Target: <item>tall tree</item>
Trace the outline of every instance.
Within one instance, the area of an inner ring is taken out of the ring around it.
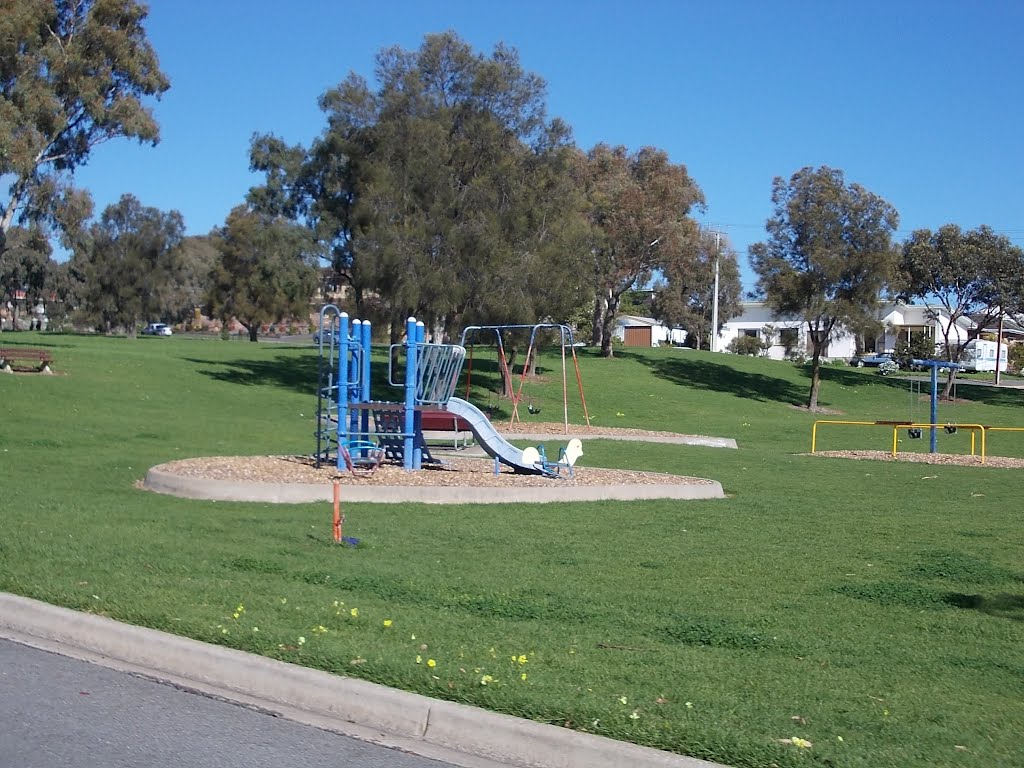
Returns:
[[[625,147],[599,144],[588,153],[580,168],[580,180],[587,197],[587,211],[591,226],[590,265],[594,294],[594,343],[600,345],[602,356],[612,357],[612,331],[621,298],[626,291],[643,286],[662,265],[674,262],[678,265],[695,253],[696,225],[688,215],[692,207],[703,203],[702,192],[681,164],[672,164],[664,151],[648,147],[631,154]]]
[[[316,248],[308,229],[284,218],[254,211],[246,206],[237,206],[229,215],[224,230],[213,240],[220,256],[212,271],[210,300],[212,312],[226,322],[233,317],[245,326],[251,342],[257,342],[260,325],[278,322],[288,317],[307,316],[309,309],[309,300],[316,288],[318,279]]]
[[[123,195],[117,204],[106,207],[99,222],[91,226],[86,246],[72,257],[75,267],[83,276],[81,313],[107,333],[121,327],[132,337],[136,334],[138,324],[144,320],[155,320],[173,313],[175,308],[174,293],[183,280],[180,249],[184,234],[184,222],[179,211],[164,212],[152,207],[144,207],[133,195]]]
[[[725,322],[740,314],[742,291],[737,255],[726,239],[709,231],[702,231],[697,242],[696,252],[693,257],[687,252],[682,258],[666,261],[660,268],[662,278],[656,282],[652,310],[653,316],[667,325],[685,327],[698,348],[705,348],[710,342],[711,334],[718,331]],[[718,328],[712,330],[716,264],[719,272],[718,289]]]
[[[0,175],[11,180],[8,199],[0,202],[0,231],[6,232],[16,220],[46,220],[65,233],[74,233],[92,213],[87,194],[73,188],[70,179],[75,169],[86,162],[95,145],[120,136],[156,144],[159,130],[151,111],[142,103],[146,97],[158,97],[170,87],[142,26],[148,9],[133,0],[0,0]]]
[[[19,328],[18,315],[24,308],[35,304],[44,297],[44,290],[50,274],[56,265],[51,258],[51,247],[44,233],[37,227],[26,228],[12,227],[6,240],[6,249],[0,252],[0,300],[10,303],[13,308],[13,326]]]
[[[882,289],[892,280],[898,255],[890,240],[900,217],[893,206],[856,183],[846,184],[842,171],[823,166],[819,168],[804,167],[787,180],[776,176],[771,197],[775,213],[767,222],[768,240],[750,246],[751,264],[758,277],[757,290],[780,317],[801,317],[807,324],[812,345],[812,379],[807,408],[816,410],[820,385],[820,359],[837,327],[855,327],[876,314]]]
[[[336,269],[353,283],[357,299],[370,293],[385,300],[393,333],[401,333],[402,319],[411,313],[449,333],[462,322],[520,321],[567,312],[579,287],[579,270],[572,267],[580,252],[579,199],[568,173],[572,155],[567,126],[545,116],[543,80],[522,70],[516,52],[499,44],[489,56],[478,54],[452,32],[427,36],[418,51],[389,48],[377,56],[376,89],[355,73],[320,98],[328,128],[309,150],[288,146],[273,137],[255,137],[251,165],[267,174],[267,182],[249,195],[256,208],[306,220],[317,234]]]
[[[985,225],[965,233],[956,224],[947,224],[934,232],[924,229],[914,231],[904,244],[900,266],[901,279],[900,294],[905,299],[919,298],[927,302],[936,302],[945,310],[941,325],[945,358],[952,362],[960,361],[965,344],[996,322],[1002,314],[1019,312],[1024,306],[1024,250],[1012,244],[1006,236],[997,234]],[[944,396],[949,397],[956,372],[952,368],[947,378]],[[961,334],[953,331],[965,318],[974,323]]]

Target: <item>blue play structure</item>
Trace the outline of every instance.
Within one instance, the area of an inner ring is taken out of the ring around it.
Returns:
[[[423,437],[422,414],[428,411],[443,411],[468,422],[479,444],[492,458],[520,473],[545,474],[544,465],[538,464],[530,449],[518,449],[499,435],[485,415],[469,402],[452,396],[460,376],[466,352],[462,345],[425,343],[425,326],[411,317],[406,322],[406,342],[390,346],[388,384],[403,391],[401,401],[377,401],[371,399],[370,372],[371,323],[352,319],[334,305],[326,305],[320,312],[316,466],[333,462],[339,470],[370,470],[384,460],[399,463],[408,471],[420,470],[425,464],[440,463],[431,456]],[[398,382],[391,361],[396,358],[396,351],[404,352],[405,365],[402,378]]]

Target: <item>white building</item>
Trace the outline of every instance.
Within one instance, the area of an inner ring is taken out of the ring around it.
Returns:
[[[770,308],[763,302],[746,302],[741,305],[742,313],[724,324],[718,336],[717,350],[726,351],[730,343],[739,336],[752,336],[766,342],[764,356],[779,360],[794,355],[810,355],[812,348],[806,322],[792,318],[784,319],[776,318]],[[897,343],[913,341],[920,333],[932,338],[937,346],[943,342],[943,328],[948,322],[948,317],[941,308],[899,303],[886,303],[881,307],[878,315],[882,331],[877,337],[863,339],[863,351],[893,351]],[[857,338],[846,328],[836,328],[822,356],[831,359],[846,359],[857,353]],[[975,325],[966,317],[954,324],[950,340],[958,343],[966,341],[968,330]]]
[[[687,331],[679,328],[670,328],[654,318],[627,315],[623,315],[616,318],[613,336],[623,342],[625,346],[656,347],[668,342],[674,345],[681,345],[685,343]]]

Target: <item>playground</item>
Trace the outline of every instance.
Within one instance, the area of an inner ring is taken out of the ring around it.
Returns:
[[[557,344],[541,361],[546,383],[526,382],[542,413],[524,415],[519,433],[495,417],[505,439],[521,447],[546,442],[551,453],[577,435],[584,440],[575,482],[506,472],[511,486],[478,489],[507,503],[347,503],[345,492],[387,490],[374,476],[353,478],[341,487],[346,536],[361,539],[357,548],[334,544],[329,501],[283,504],[195,500],[137,490],[150,467],[209,456],[247,457],[253,483],[267,479],[260,457],[309,455],[313,452],[318,351],[305,341],[287,345],[250,345],[172,338],[159,345],[96,337],[25,337],[32,346],[55,345],[63,376],[0,377],[9,417],[0,440],[4,453],[5,535],[0,554],[0,586],[11,592],[224,646],[459,702],[735,765],[884,765],[890,768],[1018,766],[1024,712],[1013,672],[1023,666],[1019,486],[1004,468],[825,459],[806,455],[813,416],[790,407],[807,396],[807,369],[773,360],[669,349],[624,351],[609,362],[584,349],[579,356],[593,432],[571,412],[570,436],[563,433]],[[522,480],[559,491],[586,490],[592,468],[716,479],[727,491],[720,499],[537,503],[511,502]],[[849,420],[909,420],[907,384],[848,367],[824,370],[823,404]],[[1021,424],[1021,391],[962,386],[955,412],[940,404],[940,423]],[[842,426],[822,435],[819,450],[886,450],[891,430]],[[738,449],[653,442],[662,433],[735,437]],[[988,454],[1024,458],[1024,436],[999,433]],[[970,434],[938,435],[941,453],[968,452]],[[912,441],[901,427],[899,454],[927,451],[928,435]],[[451,473],[432,469],[408,473],[423,483]],[[635,429],[649,440],[596,439],[601,431],[627,438]],[[778,741],[795,737],[814,744],[806,749]],[[478,346],[472,376],[485,375]],[[525,439],[526,430],[545,430],[543,440]],[[439,456],[461,463],[464,451]],[[476,461],[491,476],[490,457]],[[385,356],[375,349],[378,374]]]

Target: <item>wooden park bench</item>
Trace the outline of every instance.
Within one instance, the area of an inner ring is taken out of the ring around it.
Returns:
[[[24,371],[51,373],[50,366],[52,359],[51,353],[45,349],[22,347],[0,347],[0,370],[5,372]]]

